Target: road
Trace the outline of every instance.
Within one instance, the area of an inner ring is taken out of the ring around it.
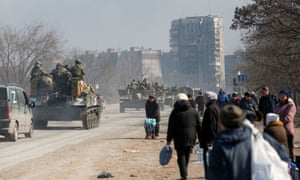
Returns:
[[[97,175],[104,171],[109,172],[114,176],[112,179],[119,180],[138,180],[142,179],[149,180],[175,180],[179,178],[179,173],[177,165],[175,151],[169,164],[165,166],[161,166],[158,161],[159,153],[160,149],[165,145],[165,141],[168,116],[171,110],[170,108],[166,108],[162,113],[161,122],[161,131],[159,140],[146,140],[143,125],[144,111],[128,111],[120,114],[118,105],[108,105],[103,114],[99,128],[87,130],[81,129],[81,122],[51,122],[46,130],[34,130],[33,138],[28,139],[21,136],[17,142],[8,142],[0,138],[0,180],[64,180],[66,179],[93,180],[97,179]],[[196,154],[192,154],[189,169],[189,179],[203,179],[203,164],[196,161]],[[299,144],[299,128],[296,129],[297,134],[295,143]],[[296,149],[296,155],[300,154],[299,149]]]
[[[139,111],[131,110],[124,113],[119,113],[119,106],[115,105],[108,105],[103,114],[101,120],[100,127],[88,130],[81,129],[80,121],[50,122],[47,129],[43,130],[35,130],[32,138],[25,138],[20,134],[18,142],[9,142],[0,137],[0,179],[40,179],[97,179],[97,175],[104,171],[110,172],[114,175],[114,179],[138,179],[142,178],[151,179],[177,179],[179,175],[175,157],[173,158],[168,166],[160,166],[158,162],[158,156],[160,149],[164,146],[167,121],[171,108],[167,108],[162,112],[161,133],[159,140],[144,140],[144,134],[143,121],[145,114],[143,110]],[[202,176],[198,172],[194,172],[195,176]],[[201,168],[198,163],[195,168]]]

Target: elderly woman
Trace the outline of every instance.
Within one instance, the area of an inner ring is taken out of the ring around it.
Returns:
[[[284,145],[285,146],[287,151],[288,151],[288,142],[285,129],[284,130],[283,123],[280,121],[279,116],[280,115],[273,113],[267,113],[266,118],[266,126],[264,130],[265,134],[266,133],[275,139],[280,143]]]
[[[296,113],[296,107],[294,102],[291,98],[291,94],[289,90],[285,88],[279,92],[279,103],[277,103],[274,109],[274,113],[275,113],[279,114],[280,120],[283,124],[286,131],[286,133],[288,141],[288,147],[291,160],[294,161],[294,150],[293,152],[295,128],[294,127],[294,120]]]

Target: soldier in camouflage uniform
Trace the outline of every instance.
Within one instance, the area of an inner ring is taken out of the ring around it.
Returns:
[[[44,75],[48,76],[48,72],[47,74],[46,72],[42,67],[42,65],[40,61],[37,61],[34,66],[31,72],[31,79],[29,80],[35,79],[39,79]]]
[[[85,74],[85,73],[82,67],[81,66],[81,62],[78,58],[76,61],[75,59],[75,67],[74,65],[71,69],[72,77],[77,78],[81,80],[84,80],[84,78],[83,78]]]
[[[59,92],[67,94],[68,89],[70,89],[70,84],[71,76],[72,76],[70,72],[60,63],[57,63],[56,68],[51,71],[53,72],[49,73],[53,76],[54,84],[54,90],[59,91]]]

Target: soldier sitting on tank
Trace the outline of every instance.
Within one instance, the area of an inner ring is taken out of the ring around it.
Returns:
[[[81,68],[81,63],[80,59],[76,59],[75,62],[75,66],[74,66],[71,68],[72,78],[76,78],[80,80],[84,80],[84,77],[85,73],[82,67]]]
[[[54,86],[54,90],[62,93],[63,94],[67,94],[70,92],[68,91],[70,88],[70,80],[72,75],[71,74],[61,63],[57,63],[56,68],[51,71],[53,72],[49,73],[53,76]]]
[[[30,80],[36,79],[40,79],[43,75],[49,76],[49,74],[44,70],[40,61],[37,61],[34,66],[31,72],[31,78]]]

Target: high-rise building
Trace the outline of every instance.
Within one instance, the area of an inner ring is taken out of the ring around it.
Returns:
[[[176,78],[179,85],[186,85],[203,89],[216,91],[220,88],[225,88],[224,63],[224,52],[223,29],[223,18],[215,16],[196,16],[194,17],[188,17],[181,19],[173,20],[171,24],[170,35],[170,45],[172,53],[176,54],[176,58],[173,59],[178,65],[178,73]]]

